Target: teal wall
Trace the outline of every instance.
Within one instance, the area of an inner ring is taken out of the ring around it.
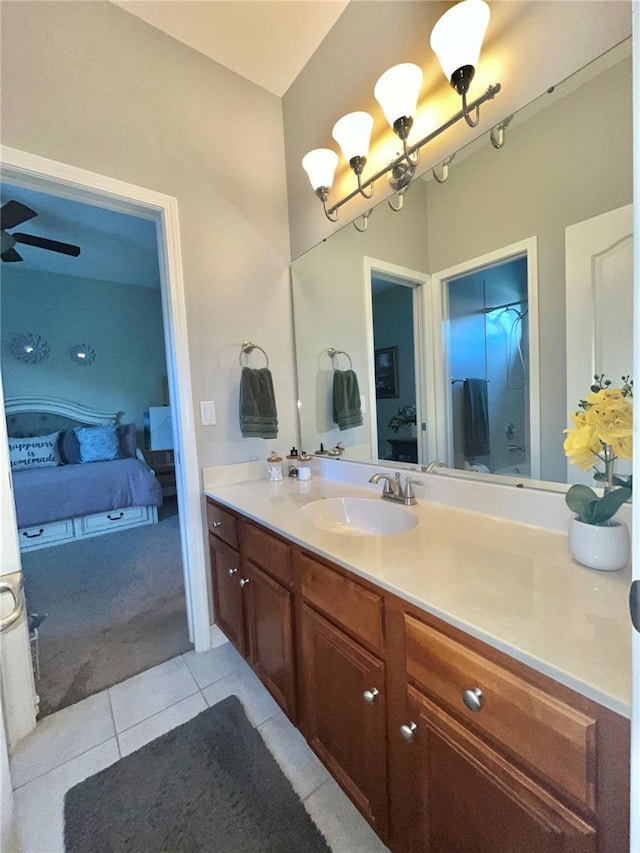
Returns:
[[[1,366],[5,397],[24,396],[39,396],[60,398],[96,408],[123,412],[123,422],[135,421],[140,432],[143,424],[142,412],[151,405],[160,405],[163,401],[163,376],[167,375],[160,290],[156,288],[117,284],[82,278],[16,269],[5,263],[2,269],[2,284],[0,291]],[[46,359],[36,364],[26,364],[14,359],[8,348],[13,335],[32,332],[48,342],[50,351]],[[90,345],[96,352],[95,361],[89,366],[79,366],[70,359],[69,350],[76,344]]]

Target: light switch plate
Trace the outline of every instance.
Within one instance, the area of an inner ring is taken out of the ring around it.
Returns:
[[[367,410],[366,407],[366,397],[363,395],[360,396],[361,406],[361,410],[362,414],[365,414]]]
[[[216,425],[216,420],[215,405],[214,401],[200,401],[201,423],[203,425]]]

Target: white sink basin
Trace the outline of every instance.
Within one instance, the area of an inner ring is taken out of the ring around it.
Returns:
[[[328,532],[354,536],[383,536],[395,534],[409,530],[418,524],[418,518],[408,510],[380,498],[375,499],[346,497],[317,500],[305,505],[300,510],[310,523],[317,528]]]

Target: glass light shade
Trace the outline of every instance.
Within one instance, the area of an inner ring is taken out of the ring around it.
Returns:
[[[347,114],[337,121],[332,130],[332,136],[340,146],[344,157],[348,163],[355,157],[366,157],[368,153],[373,123],[372,115],[362,111]]]
[[[335,173],[339,160],[338,155],[331,149],[322,148],[320,149],[315,149],[306,154],[302,161],[302,165],[308,175],[312,187],[314,191],[321,187],[330,189],[333,183]]]
[[[456,70],[465,66],[477,66],[483,39],[490,17],[489,5],[483,0],[462,0],[446,12],[435,25],[430,38],[430,46],[436,54],[445,75],[449,81]]]
[[[423,78],[423,73],[419,66],[411,63],[403,63],[388,69],[378,80],[374,89],[374,95],[381,107],[391,128],[399,117],[415,117],[418,98]]]

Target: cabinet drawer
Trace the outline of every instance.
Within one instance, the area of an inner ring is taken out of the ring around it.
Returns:
[[[253,525],[242,522],[241,527],[242,552],[244,557],[264,569],[271,575],[285,585],[290,588],[293,582],[293,574],[290,563],[290,552],[287,544]]]
[[[461,715],[478,730],[494,739],[498,746],[520,759],[533,771],[555,786],[559,787],[591,809],[595,809],[595,769],[596,721],[546,693],[511,672],[477,654],[456,641],[405,613],[407,674],[444,706]],[[481,709],[475,712],[468,709],[463,698],[465,691],[481,690]]]
[[[238,548],[238,529],[236,517],[230,512],[208,501],[207,504],[207,524],[209,532],[221,539],[234,548]]]
[[[69,540],[74,539],[74,527],[72,519],[65,519],[29,527],[25,527],[18,530],[20,549],[26,551]]]
[[[80,535],[87,535],[112,529],[126,527],[130,525],[141,523],[149,519],[149,509],[145,506],[134,506],[111,510],[79,518],[79,531]]]
[[[370,591],[305,555],[299,555],[299,562],[303,596],[316,607],[375,650],[382,652],[384,648],[383,615],[383,597]]]

